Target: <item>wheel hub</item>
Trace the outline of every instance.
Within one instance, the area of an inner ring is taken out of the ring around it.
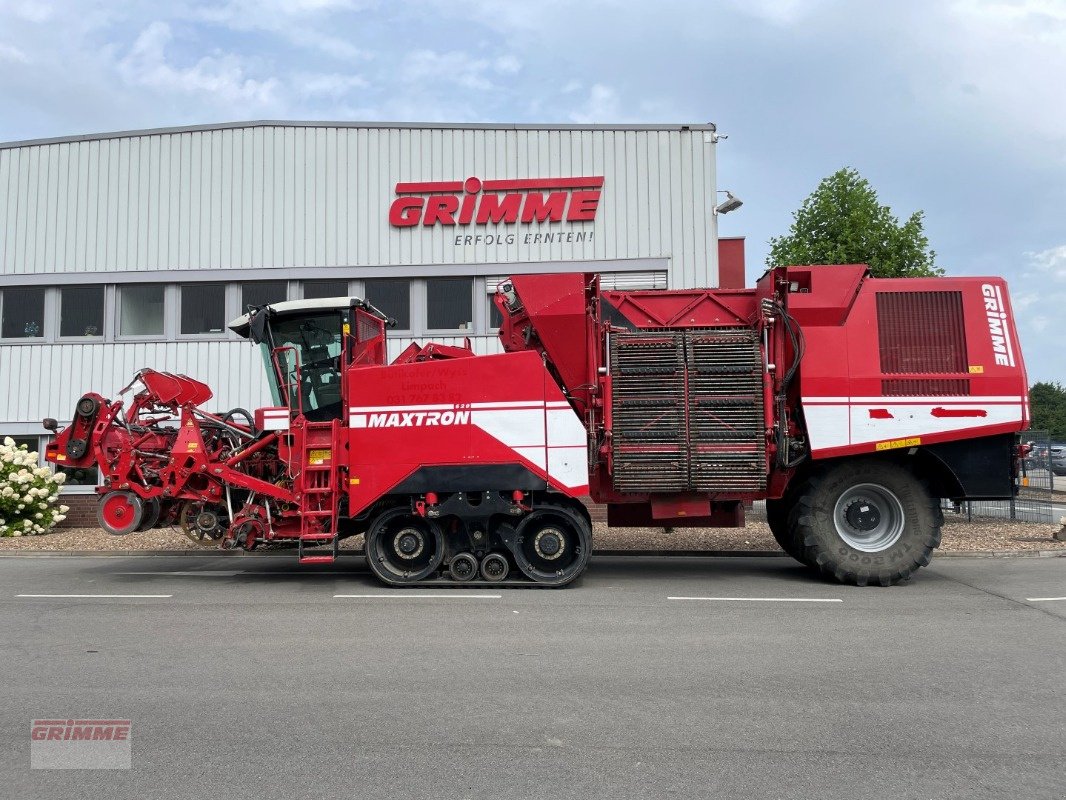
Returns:
[[[874,530],[880,524],[881,515],[877,506],[865,500],[857,500],[849,505],[845,512],[845,517],[850,525],[856,530],[867,532]]]
[[[565,538],[560,530],[553,528],[546,528],[537,533],[534,540],[534,547],[537,555],[547,560],[553,560],[559,558],[563,552],[565,544]]]
[[[415,558],[423,552],[425,545],[424,539],[421,532],[411,528],[400,531],[397,535],[394,544],[394,550],[399,557],[406,560],[410,560]]]

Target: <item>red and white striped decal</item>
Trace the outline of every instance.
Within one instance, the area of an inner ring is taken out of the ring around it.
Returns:
[[[826,397],[810,396],[802,399],[812,450],[816,451],[853,445],[869,444],[889,440],[976,429],[1004,424],[1021,423],[1027,419],[1027,399],[1021,396],[859,397]]]
[[[573,490],[588,488],[588,472],[586,431],[580,420],[566,401],[531,400],[527,401],[501,401],[468,403],[380,406],[354,406],[349,408],[349,424],[352,429],[431,427],[472,425],[510,449],[563,486]]]

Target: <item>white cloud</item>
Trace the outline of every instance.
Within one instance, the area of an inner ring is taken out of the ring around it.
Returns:
[[[29,58],[22,50],[12,45],[0,43],[0,61],[5,61],[17,63],[29,63]]]
[[[53,14],[53,9],[48,3],[25,0],[21,2],[12,2],[8,0],[0,0],[0,14],[9,14],[18,19],[34,23],[40,23],[49,20]]]
[[[1066,244],[1027,254],[1032,264],[1038,272],[1044,273],[1056,280],[1066,281]]]
[[[324,96],[334,98],[342,97],[354,89],[366,89],[369,85],[368,81],[360,75],[345,75],[333,73],[334,74],[311,74],[297,77],[294,81],[295,90],[306,96]]]
[[[494,88],[493,73],[512,74],[521,67],[516,59],[504,57],[493,62],[486,58],[477,57],[462,51],[437,52],[423,48],[408,54],[401,72],[404,80],[408,83],[427,88],[442,84],[453,84],[470,90],[486,91]]]
[[[587,97],[581,106],[571,111],[569,117],[571,121],[581,124],[609,123],[621,121],[620,110],[620,103],[617,91],[611,87],[600,83],[591,86]]]
[[[794,24],[805,15],[810,13],[820,4],[809,0],[731,0],[738,11],[751,15],[778,26],[789,26]]]
[[[241,59],[231,54],[221,54],[202,57],[191,66],[179,67],[168,61],[166,50],[173,37],[170,26],[166,22],[155,21],[141,32],[129,52],[118,64],[118,72],[129,85],[148,87],[162,93],[177,93],[204,96],[214,104],[244,113],[276,104],[279,81],[275,78],[258,79],[249,76]]]
[[[929,25],[914,25],[919,62],[910,74],[915,95],[930,109],[931,120],[957,125],[963,121],[979,121],[973,134],[993,142],[1015,137],[1029,143],[1018,150],[1034,161],[1054,158],[1061,164],[1066,163],[1062,145],[1066,125],[1062,75],[1066,75],[1066,5],[1056,0],[1022,0],[1014,2],[959,0],[934,16]]]
[[[274,34],[296,46],[319,52],[341,60],[355,60],[368,58],[369,54],[350,40],[322,28],[332,25],[336,29],[333,17],[340,13],[361,11],[375,6],[376,2],[355,2],[351,0],[230,0],[224,4],[195,8],[189,15],[191,19],[218,24],[235,31],[262,31]]]

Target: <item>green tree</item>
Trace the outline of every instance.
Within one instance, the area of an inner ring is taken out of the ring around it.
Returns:
[[[1030,390],[1030,411],[1031,419],[1030,426],[1033,430],[1042,431],[1048,431],[1052,440],[1066,440],[1066,387],[1056,382],[1040,382],[1033,385]]]
[[[795,213],[788,235],[771,238],[767,266],[866,263],[875,277],[909,277],[942,275],[944,271],[935,265],[935,252],[931,250],[923,228],[924,212],[916,211],[901,225],[888,206],[880,205],[876,192],[854,168],[843,168],[823,180]]]

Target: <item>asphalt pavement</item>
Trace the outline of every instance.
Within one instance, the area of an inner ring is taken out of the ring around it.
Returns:
[[[356,556],[329,566],[300,567],[288,558],[258,557],[0,557],[0,797],[31,798],[762,798],[1049,798],[1066,796],[1066,559],[940,559],[907,584],[885,589],[836,586],[813,578],[787,558],[596,558],[579,583],[564,590],[389,590],[376,583]],[[30,770],[31,718],[132,719],[131,770]]]

